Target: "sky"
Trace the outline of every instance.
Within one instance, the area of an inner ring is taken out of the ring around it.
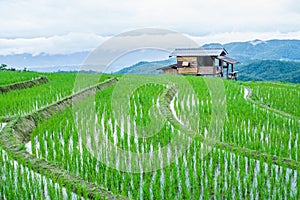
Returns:
[[[65,54],[83,51],[91,51],[109,38],[121,33],[141,28],[154,28],[171,30],[186,35],[201,45],[208,43],[226,43],[236,41],[248,41],[256,39],[266,40],[271,39],[300,39],[300,4],[295,0],[253,0],[249,1],[237,0],[187,0],[183,1],[173,0],[76,0],[0,0],[0,55],[27,53],[37,55],[41,53],[52,54]]]

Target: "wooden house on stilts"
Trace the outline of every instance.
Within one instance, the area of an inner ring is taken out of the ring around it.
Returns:
[[[177,63],[166,67],[159,68],[156,70],[162,70],[164,74],[176,74],[187,75],[208,76],[215,76],[224,77],[232,79],[237,79],[237,71],[234,71],[234,64],[238,63],[238,61],[234,59],[227,56],[228,52],[223,48],[182,48],[176,49],[171,53],[170,57],[176,56]]]

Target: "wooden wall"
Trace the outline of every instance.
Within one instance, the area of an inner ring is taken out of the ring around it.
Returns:
[[[178,68],[178,74],[192,74],[196,75],[198,71],[197,68],[193,67],[186,67],[182,68]]]
[[[199,66],[198,69],[198,74],[203,75],[212,75],[216,74],[216,70],[214,66]]]
[[[182,67],[177,68],[178,72],[178,74],[191,74],[198,75],[196,74],[205,75],[215,75],[217,72],[217,70],[215,66],[215,59],[210,56],[187,56],[181,57],[183,56],[177,56],[177,63],[182,62],[189,62],[189,67]],[[166,73],[170,73],[170,74],[172,73],[168,72]]]
[[[210,56],[202,56],[200,57],[201,56],[197,57],[197,66],[214,66],[214,59]]]
[[[190,63],[190,67],[194,67],[197,68],[197,57],[182,57],[178,56],[177,59],[177,63],[180,62],[188,62]]]

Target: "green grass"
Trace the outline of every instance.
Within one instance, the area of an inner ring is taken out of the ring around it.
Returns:
[[[263,157],[252,157],[249,151],[287,159],[299,162],[299,121],[281,116],[267,109],[262,108],[244,98],[244,84],[253,89],[255,99],[270,104],[270,106],[294,115],[299,112],[299,85],[278,83],[256,82],[242,84],[234,81],[188,76],[181,79],[169,78],[173,85],[163,81],[163,77],[139,76],[128,76],[127,79],[122,79],[115,85],[97,92],[95,96],[89,96],[71,107],[38,124],[31,134],[32,154],[53,163],[88,182],[93,183],[114,193],[136,199],[300,199],[299,169],[290,169],[279,162],[276,166],[271,159],[264,160]],[[25,114],[71,94],[74,88],[81,89],[89,86],[99,81],[97,76],[93,75],[57,74],[45,74],[51,82],[36,87],[15,91],[0,95],[0,103],[5,106],[0,108],[0,115]],[[10,199],[23,197],[46,198],[38,189],[45,183],[36,178],[28,178],[28,173],[21,173],[21,167],[14,167],[12,161],[0,147],[0,170],[4,184],[0,184],[0,197]],[[172,104],[176,118],[184,125],[185,129],[172,122],[168,116],[162,115],[161,102],[165,90],[173,87],[179,90],[174,97]],[[223,146],[203,145],[202,137],[212,137],[219,142],[234,147],[238,150],[231,151]],[[50,197],[54,199],[63,199],[62,191],[48,180]],[[158,160],[147,159],[140,163],[134,163],[134,157],[143,154],[157,156]],[[177,141],[177,145],[183,145],[183,151],[177,148],[163,149],[173,141]],[[133,170],[144,170],[144,164],[149,166],[152,161],[153,170],[146,170],[141,173]],[[130,153],[130,157],[123,153],[115,154],[115,147]],[[213,123],[222,123],[221,129],[210,128]],[[195,138],[185,134],[186,128],[194,133]],[[67,187],[68,199],[72,198]],[[222,108],[227,109],[222,117]],[[109,77],[102,76],[100,81]],[[226,102],[222,96],[224,90]],[[130,86],[138,83],[138,87]],[[210,130],[218,130],[212,134]],[[214,99],[219,95],[221,99]],[[144,133],[143,137],[138,133]]]
[[[92,84],[94,84],[107,78],[107,75],[103,75],[99,81],[100,75],[90,74],[83,74],[78,77],[76,73],[42,73],[44,74],[37,73],[33,73],[35,74],[42,75],[48,77],[49,81],[48,83],[29,88],[19,90],[15,90],[7,93],[0,94],[0,116],[4,116],[23,115],[30,112],[38,109],[44,106],[46,106],[59,100],[67,96],[72,94],[73,90],[80,89],[87,87]],[[81,88],[75,86],[75,82],[78,78],[83,79],[82,83]],[[10,76],[12,72],[7,72]],[[6,71],[1,74],[4,75]]]
[[[34,154],[56,164],[81,177],[88,181],[93,182],[117,194],[121,194],[134,199],[144,198],[148,199],[175,198],[182,199],[205,198],[211,197],[216,198],[245,198],[250,197],[257,198],[283,198],[284,191],[291,191],[284,196],[288,198],[296,198],[299,192],[293,182],[297,171],[275,165],[270,161],[252,159],[239,152],[232,152],[222,148],[214,148],[203,158],[203,150],[200,139],[193,138],[185,152],[171,165],[157,171],[140,174],[118,171],[97,160],[95,154],[85,142],[90,141],[92,147],[97,147],[97,140],[102,141],[106,139],[125,150],[138,153],[156,151],[165,146],[172,140],[179,130],[175,128],[169,123],[164,123],[160,131],[152,137],[142,139],[135,137],[133,121],[138,125],[148,125],[150,119],[157,116],[149,116],[147,111],[156,100],[159,93],[162,89],[160,85],[154,84],[149,84],[134,91],[130,100],[130,114],[124,134],[116,124],[118,120],[112,117],[115,108],[111,108],[111,99],[113,95],[114,87],[98,92],[95,99],[89,98],[79,103],[77,116],[73,116],[73,110],[69,109],[40,124],[33,133],[31,141],[34,146]],[[224,81],[227,108],[226,121],[222,132],[216,136],[218,140],[240,148],[244,148],[284,158],[289,158],[298,161],[299,149],[294,146],[298,143],[297,135],[299,131],[298,122],[278,116],[257,107],[243,98],[243,87],[236,82]],[[205,130],[209,129],[209,124],[212,108],[210,104],[209,92],[204,79],[197,77],[186,77],[192,86],[199,101],[190,111],[186,105],[189,94],[184,91],[175,99],[176,114],[187,124],[196,125],[185,118],[191,116],[186,112],[199,113],[195,121],[199,121],[198,134],[205,135]],[[83,137],[91,133],[91,140]],[[106,133],[105,137],[95,134]],[[107,152],[109,157],[115,154]],[[125,132],[129,128],[133,132]],[[162,157],[161,162],[166,162]],[[145,80],[141,76],[140,81]],[[96,110],[92,109],[96,104]]]
[[[300,89],[299,84],[293,84],[287,83],[283,84],[279,83],[257,82],[246,82],[248,83],[243,83],[253,90],[253,99],[254,99],[259,102],[263,103],[273,108],[287,113],[297,117],[300,117]]]
[[[4,71],[0,71],[0,85],[5,85],[14,83],[19,82],[30,80],[37,77],[45,75],[43,73],[31,72],[18,72]]]

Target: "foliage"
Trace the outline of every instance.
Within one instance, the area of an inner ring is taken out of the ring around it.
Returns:
[[[285,82],[300,83],[300,62],[287,61],[267,60],[259,60],[252,62],[249,64],[244,65],[240,65],[236,68],[239,72],[238,76],[239,75],[238,79],[244,81],[270,81]]]

